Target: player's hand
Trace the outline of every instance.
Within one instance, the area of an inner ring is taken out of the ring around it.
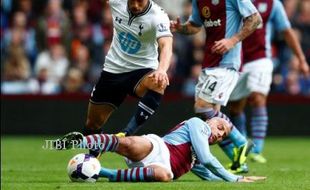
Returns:
[[[222,55],[227,52],[234,47],[236,43],[237,43],[235,39],[232,38],[228,39],[225,38],[219,41],[215,41],[213,47],[212,45],[211,51],[212,53],[216,53]]]
[[[301,60],[299,63],[299,67],[300,71],[304,76],[309,77],[310,73],[309,65],[305,59]]]
[[[148,77],[153,78],[154,82],[159,86],[164,89],[169,85],[169,78],[167,74],[164,70],[158,69],[151,73]]]
[[[258,181],[264,180],[268,177],[262,176],[244,176],[244,177],[239,179],[238,182],[241,182],[246,183]]]
[[[182,30],[182,25],[181,24],[180,17],[176,17],[178,18],[175,20],[171,20],[170,23],[170,28],[171,32],[178,32]]]

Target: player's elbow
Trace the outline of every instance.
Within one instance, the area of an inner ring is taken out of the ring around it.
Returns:
[[[213,166],[213,162],[214,163],[216,159],[213,155],[209,154],[209,155],[204,158],[205,159],[200,160],[201,164],[203,164],[206,168],[210,168],[210,166]]]
[[[210,160],[204,160],[200,163],[203,164],[205,167],[210,168],[208,167],[212,165],[212,161]]]

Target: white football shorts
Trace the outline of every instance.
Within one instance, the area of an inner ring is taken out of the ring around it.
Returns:
[[[257,92],[266,95],[269,93],[272,80],[273,64],[270,58],[262,58],[262,59],[256,60],[245,64],[242,71],[239,79],[238,82],[229,99],[231,101],[235,101],[247,97],[253,92]]]
[[[198,82],[196,86],[195,93],[195,98],[197,99],[198,97],[202,99],[207,102],[217,104],[224,106],[227,104],[229,97],[237,82],[239,77],[239,73],[233,69],[221,68],[208,68],[203,70],[202,70],[201,74],[200,74]]]
[[[141,136],[151,141],[153,148],[149,155],[148,155],[142,160],[138,162],[134,162],[130,160],[127,158],[125,158],[126,163],[129,168],[138,167],[146,167],[150,165],[156,165],[164,168],[168,171],[169,171],[171,175],[171,179],[173,179],[173,173],[171,169],[170,160],[170,153],[168,148],[164,142],[163,139],[158,136],[154,134],[150,134]]]

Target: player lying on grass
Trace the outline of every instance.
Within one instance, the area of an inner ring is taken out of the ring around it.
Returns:
[[[202,179],[207,180],[222,180],[232,182],[252,182],[265,179],[265,177],[251,176],[243,176],[235,175],[227,171],[214,156],[210,153],[209,145],[215,144],[221,141],[230,132],[230,128],[228,122],[220,118],[216,117],[205,122],[198,118],[192,118],[179,124],[175,127],[167,134],[161,138],[157,135],[151,134],[141,136],[119,137],[114,135],[102,134],[89,135],[84,137],[81,133],[73,132],[68,134],[61,138],[56,140],[54,144],[56,149],[67,149],[74,148],[74,144],[81,148],[95,149],[99,148],[101,152],[114,152],[125,157],[129,169],[108,169],[103,167],[100,172],[100,177],[104,177],[109,179],[109,181],[155,181],[166,182],[178,178],[190,170]]]

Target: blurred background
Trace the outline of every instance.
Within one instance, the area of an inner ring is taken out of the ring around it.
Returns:
[[[112,19],[109,7],[104,0],[1,0],[1,24],[0,28],[1,44],[1,132],[5,134],[58,134],[82,129],[86,116],[89,95],[101,71],[104,60],[112,39]],[[273,51],[274,73],[271,92],[268,101],[268,105],[270,120],[269,135],[310,135],[310,79],[299,74],[297,70],[296,60],[291,51],[286,45],[282,36],[275,33],[273,41]],[[200,65],[204,54],[203,50],[205,34],[202,32],[194,36],[174,35],[174,54],[169,72],[170,84],[160,108],[156,114],[139,133],[157,133],[162,134],[175,124],[193,115],[192,109],[195,84],[201,69]],[[310,62],[310,0],[282,0],[285,9],[294,29],[297,34],[309,64]],[[133,99],[129,99],[115,113],[104,128],[108,132],[114,133],[125,126],[134,110],[137,102]],[[186,21],[191,13],[191,2],[187,0],[153,0],[165,9],[171,19],[180,16],[182,22]]]

